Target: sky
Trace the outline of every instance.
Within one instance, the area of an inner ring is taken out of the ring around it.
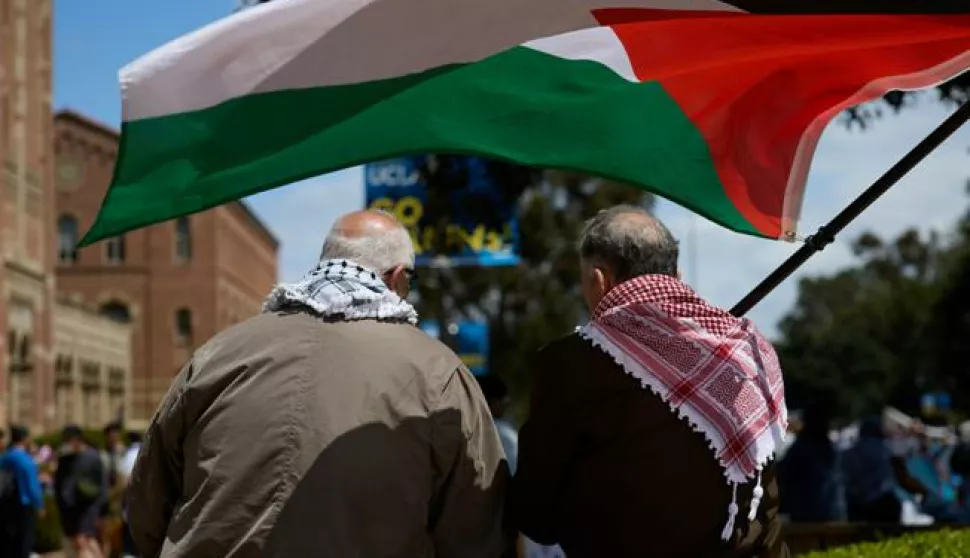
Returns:
[[[232,12],[235,0],[166,0],[162,1],[102,0],[90,2],[55,0],[54,93],[56,108],[71,108],[111,126],[118,126],[122,109],[116,74],[122,66],[170,40]],[[835,243],[813,258],[748,314],[767,333],[774,334],[777,322],[794,305],[799,277],[830,274],[854,261],[849,248],[851,240],[867,230],[888,238],[914,227],[924,230],[947,230],[970,203],[963,192],[970,172],[970,125],[959,132],[845,230]],[[869,132],[849,131],[837,124],[831,125],[821,141],[812,166],[799,229],[806,236],[826,222],[899,159],[947,116],[948,110],[928,95],[914,109],[879,120]],[[799,247],[795,245],[737,235],[663,200],[656,213],[682,242],[682,269],[688,282],[713,303],[729,308]],[[294,280],[315,263],[325,233],[338,215],[364,206],[361,169],[351,169],[254,196],[248,201],[281,241],[280,280]]]

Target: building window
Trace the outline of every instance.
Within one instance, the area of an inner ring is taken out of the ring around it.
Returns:
[[[10,345],[9,351],[10,357],[9,368],[11,372],[23,372],[31,369],[31,340],[29,335],[20,336],[17,331],[11,330],[8,334],[8,338]]]
[[[129,323],[131,320],[130,308],[124,303],[117,301],[111,301],[101,305],[100,312],[103,316],[120,323]]]
[[[188,262],[192,256],[192,242],[190,225],[188,217],[179,217],[176,222],[176,238],[175,242],[176,260],[180,262]]]
[[[120,235],[106,240],[106,256],[108,263],[115,264],[124,263],[126,256],[126,250],[125,235]]]
[[[176,326],[177,340],[179,344],[184,346],[192,344],[193,331],[192,318],[192,314],[190,310],[183,308],[176,311]]]
[[[18,337],[16,330],[12,329],[9,329],[7,335],[8,353],[12,361],[17,353]]]
[[[70,264],[76,262],[77,258],[78,228],[78,223],[76,218],[70,215],[64,215],[59,218],[57,223],[58,231],[58,259],[61,264]]]
[[[70,378],[72,366],[72,358],[68,356],[60,355],[56,356],[55,369],[55,379],[59,382],[66,382],[70,381]]]
[[[26,367],[30,366],[31,360],[31,340],[29,335],[24,335],[21,341],[19,349],[19,361]]]

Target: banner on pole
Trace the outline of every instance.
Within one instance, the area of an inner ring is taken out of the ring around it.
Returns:
[[[488,370],[489,338],[489,327],[486,322],[474,321],[463,321],[452,325],[451,332],[455,347],[451,347],[460,358],[465,365],[474,375],[479,376],[486,374]],[[419,327],[430,336],[437,339],[441,339],[441,333],[439,323],[433,320],[429,320],[420,322]]]
[[[423,177],[422,168],[427,162],[427,157],[419,156],[395,159],[365,165],[365,191],[367,208],[385,210],[394,215],[409,229],[416,252],[416,266],[506,266],[519,264],[517,252],[518,230],[515,212],[519,193],[496,180],[493,167],[506,164],[473,157],[442,157],[438,163],[447,166],[438,171],[448,173],[454,179],[447,181],[453,188],[441,196],[443,207],[431,207],[428,185]],[[446,222],[444,253],[436,253],[434,247],[441,222]]]

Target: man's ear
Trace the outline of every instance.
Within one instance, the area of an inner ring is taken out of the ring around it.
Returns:
[[[390,278],[391,287],[394,288],[398,285],[403,281],[407,281],[405,269],[405,265],[400,265],[395,267],[391,273]]]
[[[609,271],[599,267],[593,268],[593,282],[599,292],[597,294],[601,297],[605,296],[616,284],[612,275]]]

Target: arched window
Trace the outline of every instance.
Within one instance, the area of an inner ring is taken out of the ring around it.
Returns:
[[[177,261],[182,262],[188,262],[192,256],[192,243],[190,223],[188,217],[181,217],[176,220],[175,229],[176,236],[175,239],[175,252]]]
[[[120,235],[106,240],[106,258],[108,263],[117,264],[124,263],[126,256],[126,250],[125,235]]]
[[[76,218],[70,215],[64,215],[59,218],[57,223],[58,231],[58,261],[63,264],[69,264],[74,263],[77,259],[78,227],[78,223]]]
[[[131,316],[129,306],[122,302],[113,300],[104,304],[100,307],[100,312],[103,316],[120,323],[129,323],[131,320]]]
[[[176,336],[177,340],[180,345],[191,345],[193,334],[192,313],[189,309],[182,308],[176,311]]]

